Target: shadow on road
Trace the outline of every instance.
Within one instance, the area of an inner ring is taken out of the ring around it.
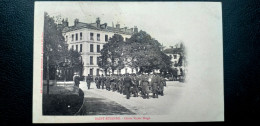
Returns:
[[[132,112],[124,107],[113,101],[107,99],[99,98],[85,98],[85,101],[83,106],[78,115],[134,115],[136,114]]]

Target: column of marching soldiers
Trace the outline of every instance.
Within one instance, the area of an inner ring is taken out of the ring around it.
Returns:
[[[164,86],[166,86],[166,80],[158,74],[149,74],[151,75],[145,74],[138,74],[140,75],[134,74],[129,75],[131,74],[105,76],[101,75],[101,76],[98,75],[95,79],[95,81],[97,89],[105,89],[109,91],[118,92],[121,94],[125,95],[128,100],[132,94],[134,98],[135,97],[142,96],[144,99],[149,98],[149,94],[151,93],[153,94],[153,98],[158,98],[158,95],[164,96]],[[89,76],[86,78],[88,89],[90,88],[90,81],[91,77]]]

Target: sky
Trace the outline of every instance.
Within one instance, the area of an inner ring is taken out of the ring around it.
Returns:
[[[204,2],[44,2],[44,7],[45,11],[49,13],[49,15],[54,16],[60,15],[64,18],[68,18],[69,25],[73,25],[74,19],[78,18],[80,22],[92,23],[95,22],[96,18],[100,17],[102,23],[108,23],[109,27],[113,24],[119,23],[121,27],[125,27],[131,28],[137,26],[139,30],[145,31],[162,44],[167,47],[172,46],[181,41],[185,42],[190,41],[188,38],[198,34],[193,33],[199,31],[203,27],[207,29],[211,27],[208,26],[214,26],[214,22],[221,20],[221,12],[219,6],[213,2],[208,3]]]

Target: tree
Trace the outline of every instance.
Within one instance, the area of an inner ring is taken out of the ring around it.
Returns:
[[[99,57],[99,61],[98,63],[99,67],[103,68],[105,71],[105,72],[109,69],[113,70],[112,71],[112,74],[116,69],[120,69],[124,68],[124,64],[121,55],[122,57],[122,51],[124,47],[124,41],[122,36],[118,34],[116,34],[109,39],[108,43],[104,44],[103,49],[101,51],[101,56]]]
[[[62,33],[60,29],[59,31],[56,23],[55,23],[53,18],[48,15],[49,14],[45,12],[44,15],[44,32],[43,51],[44,51],[43,58],[43,66],[44,70],[43,74],[43,78],[46,79],[47,75],[45,75],[49,72],[47,72],[47,67],[51,67],[54,71],[56,66],[60,61],[64,60],[64,53],[66,50],[64,40],[64,36],[63,38]],[[51,74],[51,79],[53,79],[55,78],[55,70],[54,72],[51,71],[50,73],[54,73],[54,74]],[[47,57],[48,59],[48,66],[47,63]]]
[[[44,51],[43,58],[43,70],[44,70],[43,74],[43,78],[48,80],[48,76],[51,79],[56,79],[56,73],[57,67],[62,67],[60,66],[66,67],[66,70],[72,69],[77,68],[83,68],[81,57],[80,53],[76,51],[71,50],[69,51],[65,42],[64,38],[62,34],[62,27],[58,27],[53,18],[48,15],[45,11],[44,16],[44,40],[43,47]],[[66,62],[70,62],[72,64],[67,65],[63,64]],[[51,73],[50,75],[47,73]],[[51,70],[50,71],[50,72],[47,71]]]
[[[125,57],[130,57],[131,60],[128,65],[134,68],[138,68],[140,69],[139,71],[140,73],[144,72],[149,73],[147,72],[151,72],[156,69],[160,69],[160,71],[166,71],[166,69],[171,67],[172,63],[171,62],[171,58],[162,52],[161,49],[162,45],[156,40],[154,39],[148,34],[144,31],[141,31],[131,36],[133,37],[131,37],[126,43],[127,43],[126,46],[127,50],[124,51],[126,51],[124,54]]]
[[[141,31],[133,35],[125,42],[123,41],[123,37],[120,35],[116,34],[110,39],[108,43],[106,43],[101,51],[100,61],[99,61],[98,65],[105,70],[112,69],[112,72],[117,69],[121,69],[127,66],[128,67],[136,69],[139,68],[139,73],[143,73],[143,72],[147,73],[151,72],[156,69],[160,69],[160,71],[166,71],[168,67],[169,68],[170,68],[172,64],[170,60],[172,59],[161,51],[161,45],[157,40],[153,39],[150,35],[143,31]]]

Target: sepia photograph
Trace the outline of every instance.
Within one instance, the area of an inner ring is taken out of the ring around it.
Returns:
[[[34,42],[33,119],[33,123],[68,123],[109,122],[189,122],[212,121],[224,121],[223,66],[222,12],[220,2],[46,2],[35,2],[34,29]]]

